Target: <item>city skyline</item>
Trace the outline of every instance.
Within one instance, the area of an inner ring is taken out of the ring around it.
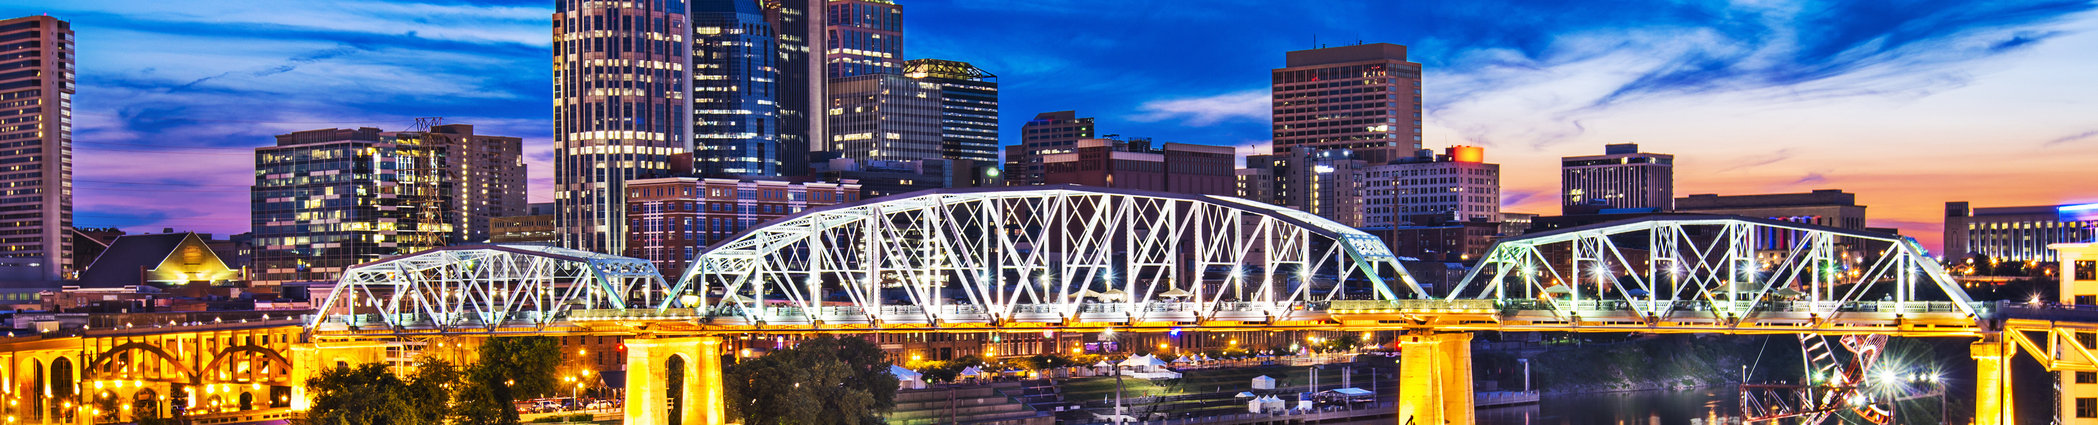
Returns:
[[[1038,112],[1070,110],[1099,119],[1099,133],[1154,137],[1163,142],[1228,145],[1250,154],[1268,139],[1267,70],[1282,66],[1283,52],[1323,45],[1385,42],[1405,45],[1425,69],[1426,148],[1476,144],[1490,149],[1505,169],[1503,211],[1555,213],[1558,156],[1589,154],[1605,143],[1632,142],[1679,158],[1677,195],[1800,192],[1824,187],[1851,191],[1874,210],[1874,225],[1895,227],[1935,248],[1944,201],[1973,201],[1977,206],[2034,205],[2098,201],[2073,185],[2087,180],[2072,168],[2098,156],[2098,123],[2076,115],[2075,104],[2098,91],[2080,71],[2081,52],[2098,47],[2091,2],[2015,3],[1847,11],[1634,6],[1564,10],[1553,4],[1511,4],[1516,16],[1560,16],[1571,25],[1506,20],[1489,5],[1443,5],[1410,10],[1339,13],[1349,5],[1263,5],[1276,11],[1255,18],[1148,3],[1118,4],[1113,8],[1039,2],[995,10],[976,3],[910,2],[909,56],[969,61],[1001,76],[1003,145],[1017,144],[1019,126]],[[80,35],[80,92],[76,97],[79,225],[237,233],[246,228],[246,171],[251,152],[272,134],[329,127],[403,127],[415,116],[434,116],[525,139],[535,202],[552,198],[548,57],[550,2],[489,6],[371,3],[321,4],[298,10],[269,9],[265,3],[190,4],[22,5],[13,15],[50,14],[71,21]],[[1219,25],[1265,25],[1275,30],[1228,33],[1188,30]]]

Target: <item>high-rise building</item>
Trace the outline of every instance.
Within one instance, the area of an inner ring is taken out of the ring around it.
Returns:
[[[1323,149],[1351,149],[1354,157],[1376,164],[1388,162],[1420,148],[1422,123],[1421,94],[1421,64],[1407,61],[1407,46],[1384,43],[1376,43],[1286,52],[1286,67],[1272,70],[1273,148],[1277,154],[1297,145]]]
[[[1047,154],[1072,152],[1078,140],[1094,138],[1095,130],[1093,117],[1077,117],[1074,111],[1041,112],[1023,126],[1020,144],[1006,147],[1005,170],[1008,184],[1015,186],[1038,185],[1044,184],[1042,156]]]
[[[2060,259],[2058,291],[2058,302],[2084,310],[2098,304],[2098,243],[2054,243],[2052,256]],[[2098,424],[2098,396],[2098,372],[2081,371],[2065,368],[2057,372],[2055,418],[2051,423],[2069,425]],[[2079,330],[2074,333],[2080,344],[2093,336],[2091,332]]]
[[[778,176],[783,173],[798,174],[804,171],[783,169],[783,159],[788,156],[804,156],[802,152],[783,152],[779,135],[777,48],[773,29],[757,0],[698,0],[691,3],[689,13],[692,30],[692,138],[693,168],[698,175],[713,177],[742,176]]]
[[[915,59],[906,62],[905,76],[938,84],[943,158],[978,161],[984,163],[995,163],[998,159],[998,129],[999,109],[997,76],[965,62],[934,59]]]
[[[1073,152],[1044,155],[1045,184],[1070,184],[1199,195],[1237,196],[1234,171],[1235,151],[1232,147],[1167,143],[1155,146],[1150,139],[1085,139],[1077,142]]]
[[[1418,151],[1415,156],[1388,164],[1368,166],[1365,170],[1365,188],[1363,192],[1364,226],[1372,227],[1418,225],[1432,225],[1454,222],[1496,222],[1500,220],[1499,165],[1483,162],[1484,148],[1454,145],[1439,156],[1428,150]]]
[[[691,151],[691,95],[687,71],[694,67],[690,42],[695,35],[688,26],[686,3],[679,0],[643,0],[624,2],[557,0],[553,23],[553,64],[556,206],[562,246],[597,252],[620,252],[625,239],[623,188],[626,181],[667,175],[669,156]]]
[[[1321,149],[1309,146],[1298,146],[1279,149],[1276,153],[1268,155],[1250,155],[1246,158],[1247,168],[1264,170],[1241,174],[1241,178],[1252,176],[1266,176],[1272,178],[1265,189],[1272,197],[1265,199],[1251,199],[1300,210],[1350,226],[1361,226],[1363,217],[1362,193],[1367,162],[1353,156],[1353,151],[1348,149]]]
[[[903,68],[903,15],[901,6],[889,0],[827,0],[825,24],[826,61],[828,65],[828,78],[835,79],[873,74],[900,74]]]
[[[46,15],[0,20],[0,187],[7,188],[0,192],[0,274],[9,279],[56,280],[85,266],[83,259],[71,258],[72,197],[71,102],[75,87],[75,39],[69,23]]]
[[[857,201],[860,188],[855,184],[844,184],[777,180],[709,179],[685,177],[634,180],[627,186],[628,218],[635,231],[630,233],[625,255],[652,261],[667,278],[676,279],[681,276],[687,264],[710,245],[721,242],[744,230],[770,220],[800,212],[808,208]]]
[[[527,175],[523,158],[521,138],[474,134],[474,126],[465,124],[435,125],[426,131],[393,132],[397,144],[426,146],[442,150],[443,178],[450,183],[445,194],[447,210],[433,212],[448,223],[453,233],[446,239],[450,243],[472,243],[489,241],[492,218],[518,215],[526,211]]]
[[[1637,144],[1607,144],[1605,154],[1592,156],[1571,156],[1562,158],[1562,207],[1599,205],[1614,209],[1628,209],[1649,208],[1659,211],[1667,211],[1673,209],[1673,155],[1640,152]]]
[[[2098,242],[2098,204],[1970,208],[1969,202],[1947,202],[1945,211],[1943,258],[1949,261],[1961,261],[1976,255],[1983,255],[1994,261],[2017,261],[2052,262],[2057,260],[2056,251],[2049,249],[2050,244],[2087,243]]]
[[[822,107],[828,98],[824,95],[826,60],[811,46],[822,46],[826,27],[823,22],[825,0],[764,0],[766,16],[775,32],[777,88],[778,138],[782,175],[802,175],[808,171],[808,152],[819,151],[823,140]]]
[[[426,144],[422,138],[401,139],[372,127],[353,129],[320,129],[276,136],[276,145],[257,148],[251,210],[255,250],[250,283],[266,286],[291,282],[334,281],[351,265],[447,244],[453,230],[442,213],[451,210],[448,198],[454,187],[447,177],[444,149]]]
[[[940,96],[940,86],[933,82],[909,78],[899,74],[870,74],[852,77],[832,79],[828,89],[830,100],[826,119],[827,133],[831,140],[827,150],[844,158],[859,160],[910,161],[943,159]]]

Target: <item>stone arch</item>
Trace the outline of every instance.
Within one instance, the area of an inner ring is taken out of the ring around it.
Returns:
[[[144,388],[134,392],[131,398],[132,410],[132,416],[134,420],[145,418],[159,418],[163,416],[162,409],[163,405],[158,392],[150,388]]]
[[[225,366],[227,361],[232,358],[234,353],[245,352],[259,353],[264,356],[272,367],[276,368],[277,373],[288,373],[291,366],[290,362],[280,353],[266,347],[255,345],[240,345],[226,348],[215,353],[213,361],[205,367],[200,369],[200,372],[207,373],[218,371],[220,367]]]
[[[130,342],[113,347],[97,355],[91,364],[87,366],[90,370],[107,366],[110,362],[115,360],[119,354],[134,350],[147,352],[155,355],[172,365],[177,371],[182,373],[194,380],[198,379],[198,373],[190,369],[176,358],[155,345],[142,342]]]

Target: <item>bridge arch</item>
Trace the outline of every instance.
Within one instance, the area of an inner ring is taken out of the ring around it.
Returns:
[[[257,345],[241,345],[228,347],[216,353],[211,363],[200,370],[209,373],[218,372],[239,353],[253,353],[262,356],[268,364],[275,368],[271,373],[289,373],[292,366],[287,358],[275,350]]]
[[[169,354],[157,345],[138,341],[134,341],[118,345],[96,355],[87,369],[97,370],[107,366],[121,354],[133,351],[142,351],[156,356],[175,368],[179,372],[192,379],[196,379],[198,375],[195,371],[190,369],[175,357]],[[133,366],[136,367],[136,359]]]
[[[803,211],[742,232],[700,253],[671,292],[703,295],[701,304],[717,320],[775,323],[874,323],[1260,320],[1286,318],[1312,304],[1341,299],[1401,299],[1426,295],[1379,239],[1345,225],[1302,212],[1237,198],[1076,186],[932,190]]]

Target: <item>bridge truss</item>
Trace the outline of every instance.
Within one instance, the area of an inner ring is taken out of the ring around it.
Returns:
[[[1741,332],[1894,333],[1940,326],[1972,336],[1977,308],[1953,279],[1913,239],[1897,235],[1773,220],[1711,215],[1658,215],[1528,235],[1498,242],[1447,299],[1494,299],[1507,311],[1526,312],[1505,317],[1502,322],[1579,323],[1600,327],[1673,328],[1704,332],[1729,329]]]
[[[811,210],[751,229],[701,254],[672,292],[701,294],[707,315],[724,324],[1065,323],[1248,321],[1287,319],[1318,303],[1334,300],[1398,300],[1395,284],[1411,299],[1426,295],[1379,239],[1344,225],[1298,211],[1235,198],[1070,186],[1066,187],[941,190]]]
[[[318,310],[313,326],[329,323],[354,327],[381,326],[397,330],[411,328],[442,332],[456,329],[490,331],[503,327],[545,328],[563,320],[573,310],[590,309],[669,308],[672,302],[666,283],[652,263],[645,260],[559,248],[515,245],[469,245],[439,248],[350,267]]]

